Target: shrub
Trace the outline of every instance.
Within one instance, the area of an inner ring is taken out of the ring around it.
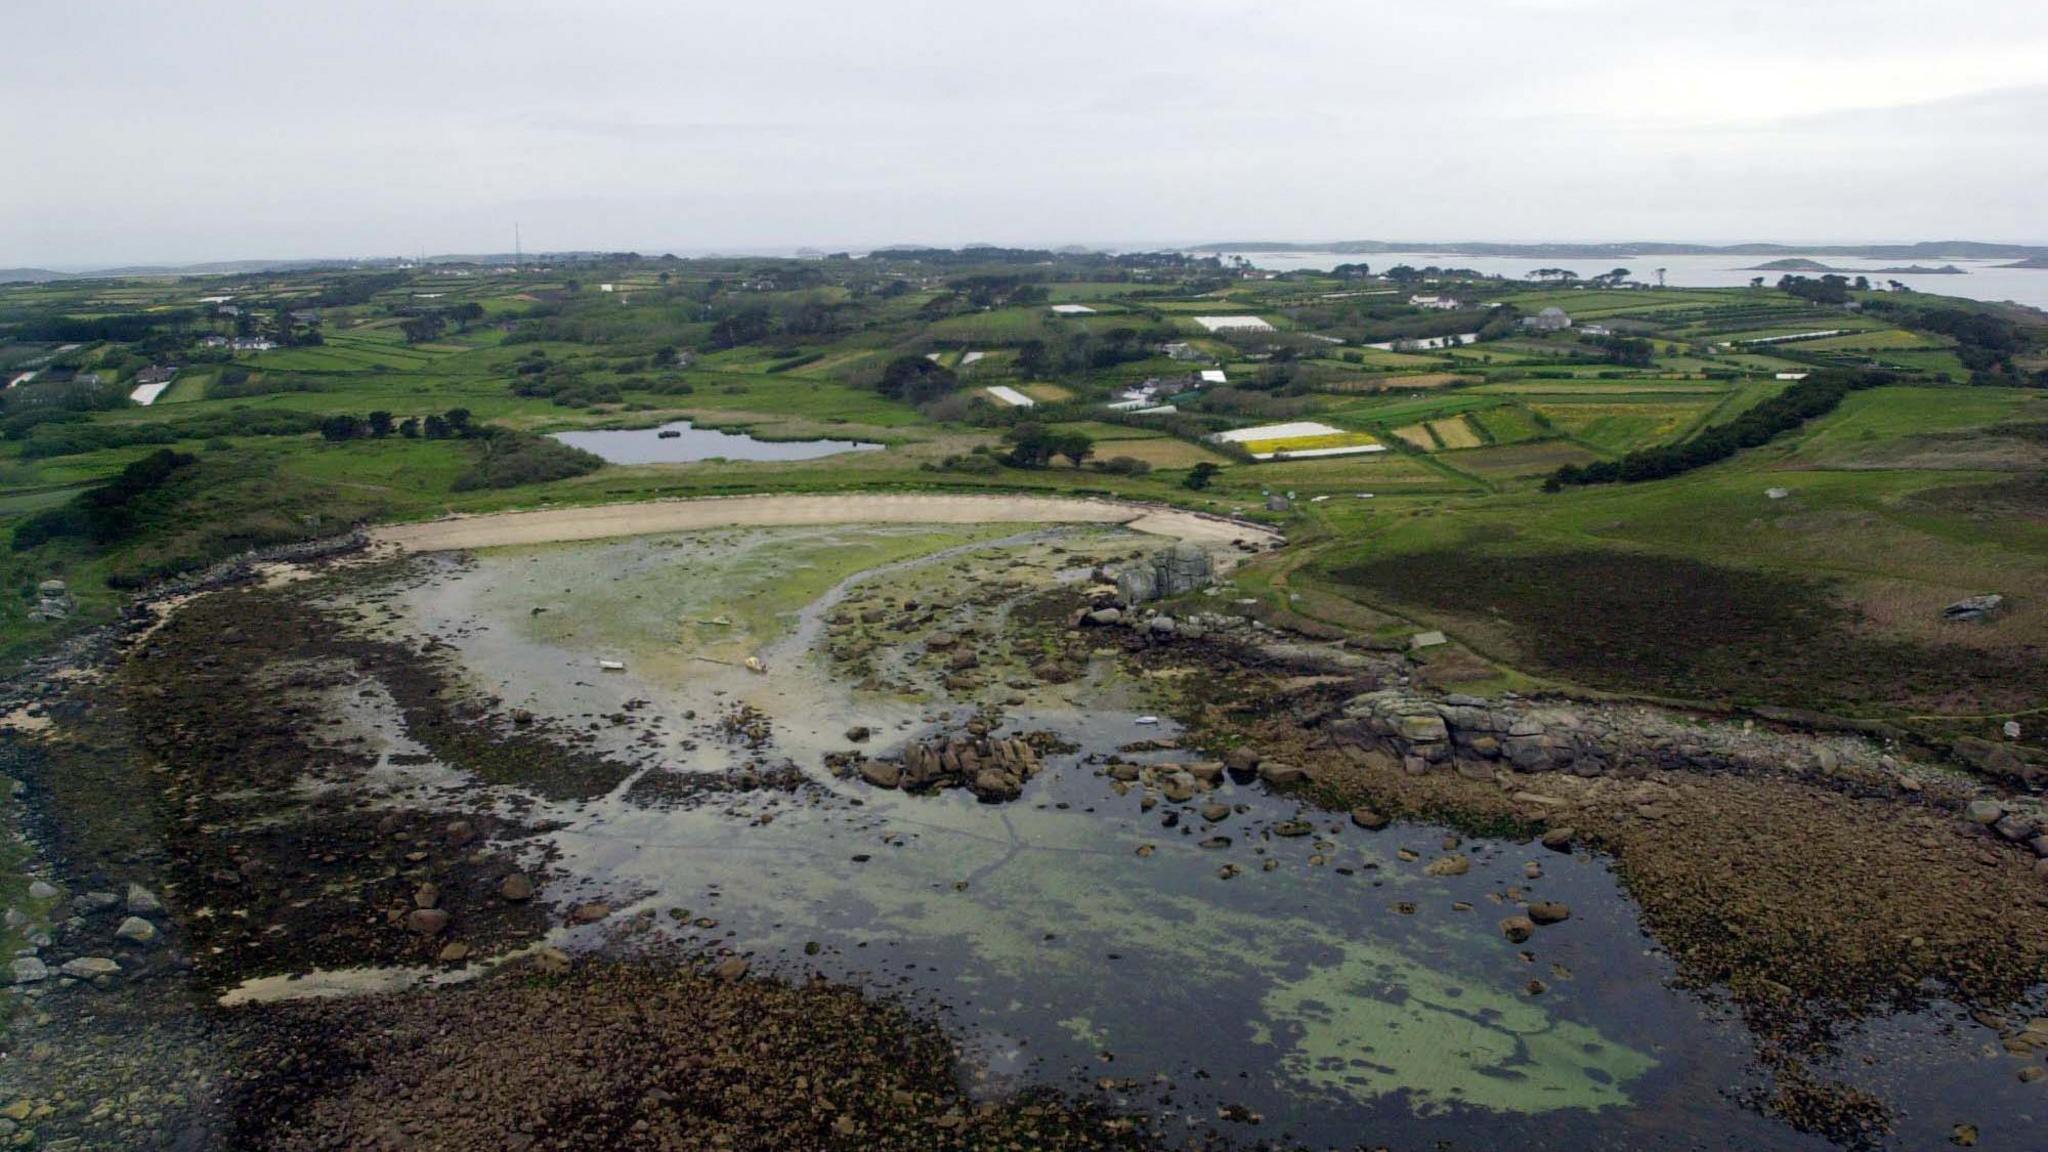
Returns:
[[[504,488],[563,479],[586,474],[603,466],[603,460],[598,456],[545,437],[498,427],[485,427],[477,430],[474,438],[479,450],[478,459],[472,468],[455,479],[452,486],[457,491]]]

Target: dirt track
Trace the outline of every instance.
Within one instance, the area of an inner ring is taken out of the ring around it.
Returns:
[[[841,495],[766,495],[646,502],[453,517],[423,523],[386,526],[373,530],[372,540],[408,551],[423,552],[583,540],[733,526],[777,526],[875,522],[944,524],[1089,522],[1124,524],[1137,531],[1182,539],[1212,547],[1238,540],[1279,541],[1279,535],[1270,530],[1188,511],[1100,500],[1018,495],[845,494]]]

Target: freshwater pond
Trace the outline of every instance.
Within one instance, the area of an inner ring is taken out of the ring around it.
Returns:
[[[856,441],[827,439],[794,441],[761,440],[750,435],[696,427],[687,419],[644,429],[605,429],[558,432],[550,435],[557,441],[593,453],[613,464],[682,463],[716,459],[751,461],[801,461],[846,453],[881,450],[885,445]]]
[[[644,912],[658,931],[751,954],[756,971],[846,979],[938,1015],[961,1037],[980,1092],[1047,1083],[1155,1115],[1163,1124],[1326,1146],[1564,1149],[1826,1148],[1741,1103],[1761,1086],[1742,1025],[1711,999],[1673,987],[1674,972],[1603,860],[1509,841],[1458,840],[1444,827],[1410,822],[1372,833],[1230,777],[1193,805],[1143,809],[1137,789],[1121,796],[1097,766],[1112,751],[1176,732],[1138,719],[1158,702],[1103,654],[1079,682],[1034,692],[1003,715],[1002,732],[1055,731],[1072,744],[1009,805],[982,805],[963,792],[917,797],[833,778],[819,763],[855,723],[874,728],[871,756],[968,715],[954,702],[864,692],[837,680],[820,652],[825,611],[869,580],[974,563],[1002,572],[1033,556],[1059,580],[1086,573],[1044,553],[1055,542],[1082,548],[1118,533],[1062,528],[941,547],[832,584],[760,647],[675,651],[680,633],[649,621],[699,618],[721,600],[767,597],[820,554],[895,539],[911,528],[750,530],[486,552],[452,561],[405,592],[409,626],[453,644],[477,688],[579,727],[647,774],[793,762],[812,782],[798,793],[752,792],[697,805],[648,803],[631,779],[606,796],[563,802],[516,798],[527,821],[560,825],[545,838],[549,901],[609,900],[613,920],[557,934],[567,948],[608,949],[616,923]],[[2034,1094],[1983,1048],[1988,1032],[1938,1010],[1881,1024],[1883,1061],[1841,1071],[1899,1104],[1908,1147],[1933,1146],[1959,1118],[1984,1126],[1983,1148],[2024,1147]],[[1572,918],[1511,945],[1497,922],[1537,898],[1569,903]],[[773,739],[757,748],[719,738],[714,719],[742,703],[773,719]],[[613,733],[591,722],[631,702],[668,722]],[[1451,851],[1471,859],[1466,875],[1428,876],[1426,865]],[[741,649],[767,655],[769,675],[750,675],[728,661]],[[658,643],[620,648],[619,634],[662,630]],[[1215,800],[1234,810],[1210,827],[1195,812]],[[1191,760],[1192,751],[1157,750],[1131,759]],[[599,656],[624,657],[625,673],[596,671]],[[1313,824],[1307,837],[1275,834],[1296,818]]]

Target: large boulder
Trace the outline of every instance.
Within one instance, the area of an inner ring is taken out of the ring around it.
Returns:
[[[1011,774],[993,769],[983,769],[975,775],[970,787],[975,796],[984,803],[997,803],[1016,799],[1021,793],[1021,782]]]
[[[1971,622],[1984,620],[2000,609],[2004,598],[1997,593],[1970,596],[1946,606],[1943,610],[1943,618],[1952,621]]]
[[[1268,761],[1261,764],[1258,771],[1260,779],[1269,785],[1282,786],[1299,783],[1307,776],[1301,768],[1291,765]]]
[[[1119,597],[1127,604],[1135,604],[1182,595],[1208,587],[1214,576],[1213,564],[1207,551],[1199,546],[1185,542],[1179,542],[1144,559],[1125,566],[1115,574]]]

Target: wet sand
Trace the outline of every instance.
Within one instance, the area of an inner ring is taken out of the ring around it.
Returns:
[[[1214,547],[1240,540],[1262,544],[1279,543],[1280,533],[1256,525],[1174,508],[1102,500],[1020,495],[863,494],[827,495],[759,495],[558,508],[446,518],[422,523],[385,526],[372,531],[372,540],[413,553],[577,541],[723,527],[790,526],[850,523],[1087,523],[1122,524],[1134,530]]]

